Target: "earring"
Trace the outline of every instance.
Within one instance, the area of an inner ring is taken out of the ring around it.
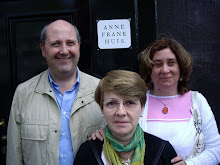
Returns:
[[[143,117],[142,113],[140,116],[141,117]]]
[[[181,75],[180,80],[181,81],[183,81],[183,77]]]

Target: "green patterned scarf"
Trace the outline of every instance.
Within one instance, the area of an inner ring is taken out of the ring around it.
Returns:
[[[131,165],[142,165],[144,160],[145,150],[145,146],[144,133],[139,124],[138,124],[132,139],[128,145],[126,146],[125,146],[117,141],[112,135],[110,130],[108,126],[105,127],[105,131],[104,144],[103,149],[104,147],[104,153],[111,165],[118,165],[122,164],[122,163],[117,152],[128,152],[134,149],[134,153],[133,157],[131,161]]]

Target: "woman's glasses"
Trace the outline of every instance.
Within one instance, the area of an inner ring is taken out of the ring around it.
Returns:
[[[139,106],[140,100],[138,99],[136,100],[124,100],[122,103],[125,109],[127,110],[131,110],[137,108],[138,104]],[[116,110],[119,106],[121,103],[122,102],[120,102],[116,99],[109,99],[111,100],[104,101],[103,104],[107,109]]]

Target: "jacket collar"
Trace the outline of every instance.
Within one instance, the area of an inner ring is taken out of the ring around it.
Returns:
[[[44,94],[45,93],[51,95],[49,94],[54,93],[51,91],[53,91],[51,86],[49,82],[48,74],[48,70],[47,70],[43,72],[42,73],[40,76],[39,80],[35,89],[35,92],[42,94]],[[84,73],[79,70],[78,71],[80,72],[78,72],[80,76],[79,91],[78,89],[77,97],[81,97],[87,95],[88,95],[94,92],[94,90],[89,84],[89,82],[85,75],[85,73]]]
[[[41,74],[38,82],[35,89],[35,92],[42,94],[45,93],[52,93],[52,87],[50,85],[48,75],[48,70],[45,71],[41,73],[43,74]]]

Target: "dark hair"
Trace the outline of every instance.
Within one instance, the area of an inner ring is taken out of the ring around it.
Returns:
[[[45,25],[41,32],[40,39],[40,44],[41,42],[44,46],[45,44],[47,33],[48,26],[52,23]],[[71,24],[74,28],[76,33],[76,35],[78,42],[81,42],[81,40],[79,32],[76,26]]]
[[[155,53],[161,50],[166,48],[170,48],[171,50],[175,55],[177,59],[177,61],[180,67],[180,76],[183,80],[178,82],[178,93],[183,94],[190,90],[190,76],[192,69],[192,59],[190,55],[182,46],[182,45],[175,40],[170,38],[164,38],[162,39],[156,40],[156,41],[152,43],[143,51],[139,54],[140,69],[140,73],[146,84],[149,89],[153,89],[153,85],[151,79],[152,67],[153,69],[154,64],[152,60]]]
[[[99,83],[96,89],[95,94],[95,99],[101,108],[102,110],[103,108],[104,91],[105,92],[113,92],[126,99],[140,99],[141,105],[143,108],[145,105],[147,88],[144,81],[139,74],[136,73],[131,71],[121,70],[115,70],[108,72],[105,76]]]

